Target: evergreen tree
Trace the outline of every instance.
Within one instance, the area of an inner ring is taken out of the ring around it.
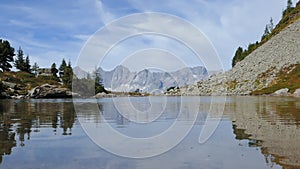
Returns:
[[[292,0],[288,0],[287,3],[287,9],[288,9],[292,8],[293,2],[292,4]]]
[[[244,54],[243,48],[242,47],[238,47],[238,48],[235,53],[234,57],[232,61],[232,67],[234,67],[236,63],[242,60],[243,60]]]
[[[58,69],[57,70],[56,65],[54,62],[51,66],[51,72],[54,77],[57,77]]]
[[[29,56],[28,54],[25,60],[24,70],[25,68],[24,72],[25,71],[29,73],[31,73],[31,68]]]
[[[98,69],[96,69],[93,74],[94,74],[95,78],[95,92],[96,94],[99,93],[103,92],[108,93],[104,87],[102,81],[102,79],[99,72],[96,70]]]
[[[67,66],[64,71],[64,73],[62,79],[64,86],[65,86],[70,89],[72,89],[72,83],[73,75],[73,71],[71,67]]]
[[[270,22],[268,26],[268,28],[271,34],[273,32],[274,26],[273,18],[271,16]]]
[[[39,67],[37,63],[35,62],[32,67],[32,70],[35,75],[36,77],[38,72]]]
[[[263,36],[267,36],[271,33],[270,32],[268,25],[266,25]]]
[[[60,72],[61,70],[62,74],[60,74],[62,78],[62,81],[64,85],[65,86],[70,89],[72,88],[72,83],[73,77],[74,75],[73,70],[71,66],[71,62],[69,61],[67,66],[66,63],[64,59],[63,59],[62,63],[60,67]],[[63,68],[65,69],[62,69]]]
[[[63,59],[61,64],[59,68],[59,76],[62,77],[63,77],[64,73],[64,71],[67,66],[65,59]]]
[[[266,25],[263,36],[262,35],[261,41],[263,41],[266,37],[267,39],[270,34],[269,25]]]
[[[14,61],[14,58],[13,57],[15,56],[14,51],[15,51],[13,47],[11,47],[9,42],[6,40],[2,41],[4,40],[0,39],[0,69],[2,69],[2,71],[10,71],[10,70],[12,67],[11,63],[9,63]]]
[[[17,59],[15,61],[15,67],[21,71],[25,71],[29,73],[31,72],[31,68],[29,56],[28,54],[27,56],[24,60],[24,56],[23,51],[20,46],[17,52]]]
[[[71,63],[71,61],[69,59],[68,66],[66,67],[72,68]]]
[[[23,50],[21,48],[20,46],[17,52],[17,57],[15,61],[15,67],[20,70],[23,71],[25,71],[25,64]]]

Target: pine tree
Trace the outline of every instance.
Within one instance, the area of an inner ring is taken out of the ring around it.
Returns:
[[[65,86],[70,89],[72,89],[72,83],[73,75],[73,71],[71,67],[67,66],[64,71],[64,73],[62,79],[64,86]]]
[[[2,69],[2,71],[10,71],[10,70],[12,67],[11,63],[9,63],[14,61],[14,59],[15,53],[14,55],[15,49],[9,45],[11,44],[6,40],[2,41],[4,40],[0,39],[0,69]]]
[[[51,72],[54,77],[57,77],[58,69],[57,70],[56,65],[54,62],[51,66]]]
[[[15,61],[15,67],[20,70],[23,71],[25,70],[25,64],[23,50],[21,48],[20,46],[17,52],[17,57]]]
[[[292,4],[292,0],[288,0],[287,3],[287,9],[288,9],[292,8],[293,2]]]
[[[29,56],[28,54],[25,60],[24,68],[24,72],[25,71],[29,73],[31,73],[31,68]]]
[[[100,93],[104,92],[107,93],[107,92],[103,85],[102,80],[102,79],[99,72],[98,73],[97,69],[95,69],[94,74],[93,72],[95,79],[95,93],[98,94],[96,93]]]
[[[266,25],[263,36],[266,36],[270,34],[270,31],[268,25]]]
[[[268,26],[268,28],[270,32],[271,34],[274,28],[274,25],[273,18],[271,16],[270,22]]]
[[[63,59],[61,64],[59,68],[59,76],[62,77],[63,77],[64,73],[64,71],[67,66],[65,59]]]
[[[267,40],[270,34],[269,25],[266,25],[263,36],[262,35],[261,41],[262,41],[267,38]]]
[[[243,51],[244,52],[242,47],[238,47],[238,49],[237,49],[233,59],[232,62],[232,66],[233,68],[236,64],[237,63],[242,60],[243,60],[244,55]]]
[[[36,77],[38,72],[39,67],[37,63],[35,62],[32,67],[32,70],[35,75]]]
[[[63,59],[62,63],[60,67],[60,72],[61,70],[62,74],[60,74],[62,79],[62,81],[64,85],[65,86],[70,89],[72,89],[72,83],[73,77],[74,75],[73,70],[71,66],[71,62],[69,61],[67,66],[66,63],[64,59]],[[61,69],[64,68],[63,70]]]

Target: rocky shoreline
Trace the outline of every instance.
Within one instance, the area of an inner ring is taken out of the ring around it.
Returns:
[[[19,90],[16,84],[4,81],[3,84],[6,89],[6,90],[1,92],[0,97],[2,99],[32,99],[59,98],[65,98],[80,97],[80,95],[75,93],[72,93],[69,89],[61,87],[56,85],[44,84],[40,86],[38,86],[32,89],[25,94],[15,94],[13,93],[18,93],[18,89]],[[11,94],[11,95],[9,94],[10,92]]]
[[[18,93],[17,86],[16,84],[4,81],[3,84],[6,89],[5,91],[0,92],[0,99],[45,99],[66,98],[87,98],[85,97],[80,95],[80,94],[72,92],[70,89],[62,87],[58,85],[43,84],[43,85],[35,87],[27,92],[27,93],[23,95],[21,94],[12,94],[14,93]],[[98,93],[91,98],[100,98],[121,97],[129,97],[127,96],[135,97],[140,96],[138,97],[148,96],[148,94],[130,92],[132,93],[125,93],[117,92],[107,93],[101,92],[103,93]]]
[[[85,98],[80,96],[80,94],[74,93],[68,89],[56,85],[44,84],[45,85],[38,86],[27,92],[29,93],[25,95],[15,95],[11,96],[4,91],[0,93],[0,99],[45,99],[66,98]],[[127,93],[99,93],[92,97],[97,99],[100,98],[122,97],[139,97],[150,96],[141,94],[139,95],[131,95]],[[288,88],[284,88],[277,91],[271,94],[267,95],[268,96],[274,96],[295,97],[300,97],[300,89],[295,90],[295,92],[291,94]],[[172,89],[167,94],[166,92],[165,96],[197,96],[195,95],[188,95],[184,93],[178,93],[178,91]],[[153,96],[162,96],[160,95],[150,95]],[[9,87],[8,90],[12,90]],[[224,94],[227,95],[231,95],[229,94]]]

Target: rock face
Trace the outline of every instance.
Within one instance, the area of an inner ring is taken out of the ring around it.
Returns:
[[[208,72],[204,67],[184,68],[174,72],[153,72],[147,69],[143,70],[139,72],[132,72],[127,68],[121,65],[115,68],[114,70],[110,71],[105,71],[100,68],[98,70],[102,78],[103,83],[106,89],[119,92],[132,92],[138,90],[143,92],[154,93],[162,93],[166,91],[169,87],[178,86],[183,86],[196,83],[198,81],[208,77]],[[84,71],[77,67],[73,70],[77,77],[82,78],[86,77],[88,75]]]
[[[253,91],[261,89],[268,86],[276,77],[276,74],[283,68],[290,66],[290,65],[300,63],[300,20],[298,20],[290,25],[263,45],[254,51],[242,61],[238,63],[229,71],[212,76],[205,80],[198,82],[197,85],[190,85],[174,91],[167,93],[169,95],[248,95]]]
[[[66,88],[61,88],[57,86],[53,85],[45,84],[34,88],[30,91],[28,93],[27,98],[71,98],[73,93],[68,89]]]

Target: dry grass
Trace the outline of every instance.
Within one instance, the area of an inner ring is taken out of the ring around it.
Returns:
[[[288,67],[286,67],[280,70],[275,79],[269,86],[260,90],[254,91],[250,94],[255,95],[269,94],[274,93],[274,92],[283,88],[288,88],[291,94],[292,93],[297,89],[300,88],[300,64],[295,64]]]

